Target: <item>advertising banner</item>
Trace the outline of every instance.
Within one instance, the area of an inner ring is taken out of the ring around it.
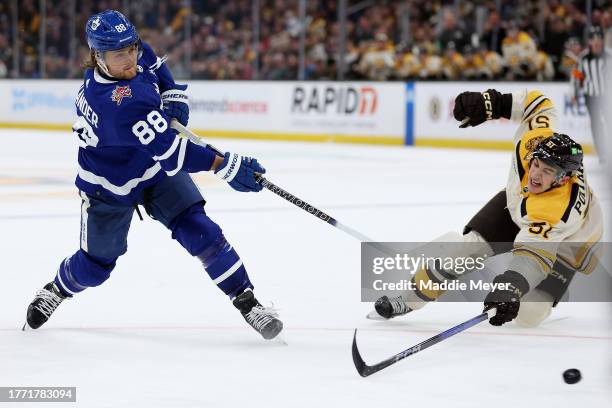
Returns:
[[[199,81],[190,83],[191,107],[191,126],[211,135],[244,137],[331,141],[358,141],[377,143],[404,144],[405,131],[405,88],[403,83],[339,82],[207,82]]]
[[[0,85],[0,124],[9,127],[43,128],[50,129],[63,128],[68,129],[75,120],[75,100],[82,80],[1,80]]]
[[[463,91],[483,91],[492,87],[503,92],[538,89],[553,101],[559,112],[559,131],[567,133],[588,148],[591,144],[589,118],[583,98],[573,105],[569,92],[569,85],[564,83],[440,82],[390,83],[364,82],[309,82],[287,81],[272,82],[242,81],[190,81],[188,90],[190,98],[190,128],[204,136],[276,140],[333,142],[485,148],[510,148],[517,124],[505,119],[485,123],[477,127],[460,129],[452,114],[455,95]],[[1,80],[0,85],[0,127],[14,127],[68,130],[75,119],[74,101],[82,80]]]

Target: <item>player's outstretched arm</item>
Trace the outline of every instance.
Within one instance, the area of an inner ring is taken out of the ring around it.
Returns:
[[[470,126],[477,126],[488,120],[498,119],[502,117],[510,119],[512,112],[512,94],[502,94],[494,89],[490,89],[482,93],[478,92],[463,92],[455,98],[455,105],[453,111],[454,118],[461,122],[460,127],[463,128]]]

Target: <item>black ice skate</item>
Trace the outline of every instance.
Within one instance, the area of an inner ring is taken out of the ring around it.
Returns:
[[[386,296],[383,296],[376,301],[374,306],[377,314],[385,319],[389,319],[409,313],[412,309],[405,303],[401,296],[390,298]]]
[[[277,318],[278,314],[270,308],[266,308],[261,305],[254,296],[253,292],[249,288],[233,300],[234,307],[238,308],[248,324],[254,328],[258,332],[267,340],[272,339],[280,333],[283,327],[283,323]]]
[[[44,288],[37,291],[35,298],[29,306],[27,312],[27,323],[23,326],[22,330],[33,329],[37,329],[47,322],[50,317],[63,300],[67,298],[67,297],[61,294],[59,290],[52,281],[44,286]]]

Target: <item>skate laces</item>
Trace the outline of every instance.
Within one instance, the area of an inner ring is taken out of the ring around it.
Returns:
[[[63,299],[53,292],[46,289],[41,289],[36,292],[36,297],[39,302],[33,307],[42,313],[49,319],[51,315],[59,305],[64,299]]]
[[[390,298],[389,300],[392,307],[394,313],[398,313],[401,314],[406,313],[410,310],[409,308],[403,300],[401,296],[397,296],[399,297]]]
[[[248,313],[244,315],[246,319],[256,330],[260,331],[270,322],[278,317],[278,309],[275,309],[273,304],[269,307],[265,307],[261,305],[257,305],[252,308]]]

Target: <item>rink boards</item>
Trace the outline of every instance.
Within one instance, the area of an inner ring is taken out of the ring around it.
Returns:
[[[560,113],[559,131],[569,134],[589,149],[591,144],[589,117],[583,99],[572,105],[569,83],[433,82],[369,82],[225,81],[188,81],[190,100],[190,127],[202,135],[227,138],[402,145],[501,149],[508,149],[517,124],[507,120],[489,122],[475,128],[459,129],[452,115],[455,96],[464,90],[483,91],[492,87],[504,92],[526,89],[539,89],[555,103]],[[2,80],[0,84],[0,128],[26,128],[46,130],[69,130],[74,118],[74,99],[82,82],[78,80]]]

